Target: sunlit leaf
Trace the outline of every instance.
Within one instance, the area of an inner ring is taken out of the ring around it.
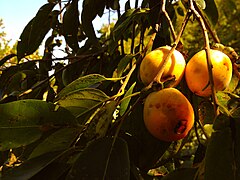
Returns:
[[[119,77],[117,78],[121,77],[128,64],[130,63],[134,56],[130,54],[131,55],[127,55],[122,58],[119,63],[115,72],[116,73],[116,77]]]
[[[86,89],[81,89],[73,91],[64,96],[63,96],[58,100],[58,104],[63,107],[67,109],[81,121],[81,114],[82,114],[87,111],[93,110],[97,108],[105,101],[110,98],[105,94],[105,93],[97,89],[89,88],[84,88]]]
[[[80,177],[83,179],[114,179],[125,180],[130,178],[130,165],[128,152],[128,148],[126,142],[119,138],[118,137],[113,145],[113,138],[108,137],[106,138],[102,138],[92,142],[80,155],[74,164],[68,175],[66,179],[69,180],[76,180]]]
[[[206,5],[205,0],[195,0],[196,4],[202,9],[205,9],[206,7]]]
[[[126,97],[132,94],[134,88],[136,84],[136,83],[137,82],[133,83],[131,87],[129,89],[125,94],[123,98],[126,98],[121,102],[120,107],[120,108],[119,112],[121,116],[125,113],[129,105],[129,103],[131,99],[131,97],[128,97],[127,99]]]
[[[119,78],[107,78],[102,75],[98,74],[91,74],[89,75],[88,75],[80,77],[69,84],[64,88],[62,89],[58,95],[58,99],[64,96],[73,91],[85,88],[90,88],[95,85],[95,84],[100,83],[107,80],[119,80]]]

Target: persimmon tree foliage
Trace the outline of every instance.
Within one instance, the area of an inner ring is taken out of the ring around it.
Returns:
[[[1,179],[49,179],[53,180],[92,179],[199,179],[240,179],[240,109],[239,62],[237,40],[232,38],[228,45],[218,37],[219,21],[222,17],[218,13],[218,7],[214,0],[167,0],[135,0],[135,4],[131,6],[130,0],[126,1],[124,5],[118,0],[83,0],[83,2],[76,0],[63,1],[59,0],[50,0],[43,5],[32,19],[25,27],[18,41],[16,54],[9,54],[1,59],[0,92],[0,153]],[[145,126],[143,118],[143,108],[146,97],[154,91],[160,91],[164,88],[169,88],[175,77],[164,78],[164,82],[153,80],[148,86],[144,85],[139,76],[140,65],[144,57],[151,51],[162,46],[171,46],[170,50],[163,60],[163,64],[156,77],[161,75],[174,50],[181,52],[187,63],[194,53],[205,49],[208,68],[208,73],[209,81],[207,86],[211,87],[211,96],[201,97],[190,91],[183,75],[180,82],[174,88],[178,89],[188,100],[192,105],[194,113],[194,125],[187,135],[182,139],[175,141],[162,141],[152,136]],[[227,88],[221,91],[216,91],[213,78],[210,49],[216,49],[226,54],[231,60],[233,71],[231,81]],[[116,22],[105,25],[98,33],[94,27],[94,20],[97,16],[101,17],[106,13],[112,14],[113,11],[117,16]],[[34,53],[43,42],[45,48],[43,58],[32,60],[26,57]],[[10,67],[4,64],[16,56],[18,62]],[[65,57],[55,57],[54,53],[60,48],[65,53]],[[233,1],[228,1],[234,13],[238,4]],[[225,21],[226,25],[235,25],[234,23]],[[196,37],[197,41],[193,41],[192,37]],[[188,32],[193,32],[191,37]]]

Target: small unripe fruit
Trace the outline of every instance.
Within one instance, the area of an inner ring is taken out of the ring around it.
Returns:
[[[147,129],[153,136],[163,141],[175,141],[184,138],[188,133],[192,127],[194,122],[194,112],[192,107],[190,103],[186,97],[178,90],[174,88],[166,88],[159,91],[153,92],[148,95],[145,101],[144,106],[144,122]]]
[[[190,90],[198,96],[207,97],[211,95],[211,88],[209,80],[209,76],[205,50],[201,50],[201,51],[197,53],[191,58],[187,64],[185,71],[185,76],[187,84]],[[229,84],[231,80],[232,74],[232,64],[230,59],[227,55],[222,52],[218,50],[216,50],[210,49],[210,55],[213,68],[212,69],[214,85],[216,91],[220,91],[225,89]]]
[[[140,78],[144,85],[149,85],[154,79],[158,73],[164,62],[163,62],[166,58],[172,47],[168,46],[163,46],[152,51],[145,56],[141,63],[140,68]],[[161,78],[159,82],[164,82],[169,79],[174,78],[176,79],[168,86],[170,87],[174,87],[178,85],[184,73],[185,65],[186,65],[185,60],[183,56],[179,51],[175,50],[174,51],[171,57],[167,63]]]

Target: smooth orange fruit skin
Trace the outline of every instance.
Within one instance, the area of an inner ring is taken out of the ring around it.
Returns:
[[[144,122],[147,129],[153,136],[160,140],[169,142],[170,141],[175,141],[184,138],[188,133],[192,127],[194,122],[194,112],[192,106],[186,97],[178,90],[174,88],[166,88],[159,91],[153,92],[148,95],[145,101],[144,106],[144,110],[143,114],[144,118]]]
[[[205,50],[201,50],[201,51],[195,54],[189,61],[186,66],[185,72],[185,76],[187,84],[190,90],[198,96],[207,97],[211,95],[211,86],[210,86],[208,70]],[[211,61],[213,66],[212,70],[215,89],[217,91],[221,91],[225,89],[229,84],[231,80],[232,76],[232,64],[230,59],[227,55],[220,51],[211,49],[210,51]]]
[[[140,68],[140,78],[144,85],[148,85],[153,81],[163,64],[163,61],[167,56],[172,47],[168,46],[163,46],[152,51],[145,56],[141,63]],[[161,82],[165,82],[168,78],[175,77],[175,80],[168,86],[170,87],[174,87],[178,85],[181,80],[183,76],[186,64],[185,60],[183,56],[179,51],[175,50],[174,51],[171,57],[167,63],[164,70],[163,74],[160,80]]]

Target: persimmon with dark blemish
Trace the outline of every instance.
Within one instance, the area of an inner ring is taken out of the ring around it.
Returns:
[[[192,128],[194,121],[194,112],[192,106],[186,97],[178,90],[174,88],[166,88],[159,91],[153,92],[148,95],[145,101],[144,106],[144,113],[143,111],[144,118],[144,122],[147,129],[152,135],[160,140],[165,141],[175,141],[184,138]]]

